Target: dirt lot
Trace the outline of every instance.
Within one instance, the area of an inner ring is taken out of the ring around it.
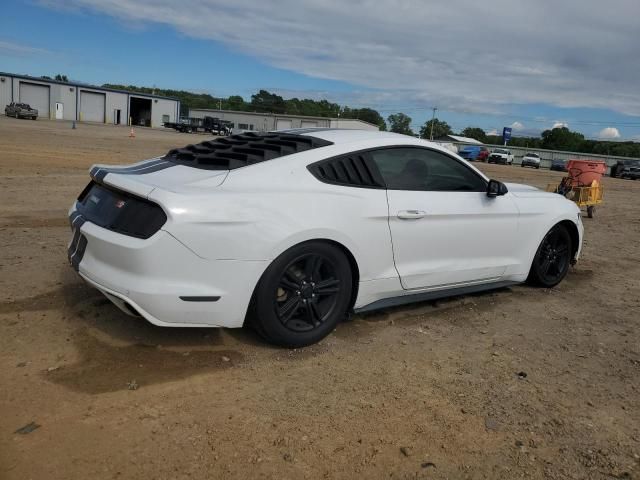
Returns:
[[[362,478],[489,478],[585,479],[640,478],[640,182],[606,179],[607,201],[592,220],[585,218],[586,236],[583,258],[559,287],[550,291],[520,286],[491,293],[390,310],[353,319],[316,347],[290,351],[265,346],[250,330],[160,329],[122,314],[96,291],[86,287],[67,264],[65,251],[69,236],[66,208],[88,180],[87,167],[96,162],[124,163],[154,156],[172,147],[194,142],[194,136],[140,128],[131,140],[125,127],[79,125],[74,131],[68,123],[19,121],[0,116],[0,479]],[[481,165],[492,177],[542,186],[562,175],[514,167]],[[32,422],[40,426],[29,434],[14,432]]]

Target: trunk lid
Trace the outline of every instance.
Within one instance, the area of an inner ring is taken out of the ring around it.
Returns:
[[[178,164],[162,158],[157,158],[126,166],[98,165],[93,166],[90,172],[91,176],[96,182],[105,184],[145,198],[156,188],[167,191],[176,192],[197,189],[208,189],[216,187],[222,184],[228,174],[228,170],[210,170],[198,169]]]

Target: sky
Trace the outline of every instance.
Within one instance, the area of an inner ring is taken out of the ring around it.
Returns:
[[[543,130],[564,125],[591,138],[640,141],[640,52],[640,0],[367,0],[232,0],[3,0],[0,22],[0,71],[38,76],[65,74],[71,79],[91,84],[114,83],[205,92],[222,97],[238,94],[247,99],[261,88],[289,97],[325,99],[354,107],[375,107],[384,116],[401,111],[412,117],[414,131],[431,116],[435,105],[438,117],[459,131],[468,126],[478,126],[489,132],[512,126],[515,135],[537,135]]]

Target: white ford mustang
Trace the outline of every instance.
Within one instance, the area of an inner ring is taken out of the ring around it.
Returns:
[[[125,167],[95,165],[91,170],[91,181],[69,210],[73,236],[68,251],[70,262],[80,275],[127,313],[142,316],[154,325],[180,327],[242,327],[246,318],[266,340],[282,346],[304,346],[322,339],[349,313],[489,289],[525,281],[551,288],[563,279],[581,251],[583,229],[578,208],[564,197],[530,187],[491,180],[458,156],[434,144],[394,133],[330,129],[298,129],[261,134],[245,133],[172,150],[167,155]]]

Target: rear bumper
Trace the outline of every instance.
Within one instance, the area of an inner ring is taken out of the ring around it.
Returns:
[[[162,230],[146,240],[126,236],[103,228],[86,221],[79,228],[79,236],[84,239],[84,249],[70,249],[70,261],[81,277],[104,294],[114,303],[129,314],[134,310],[151,323],[159,326],[200,327],[239,327],[243,325],[252,292],[266,265],[263,261],[209,260],[201,258],[168,233]]]

